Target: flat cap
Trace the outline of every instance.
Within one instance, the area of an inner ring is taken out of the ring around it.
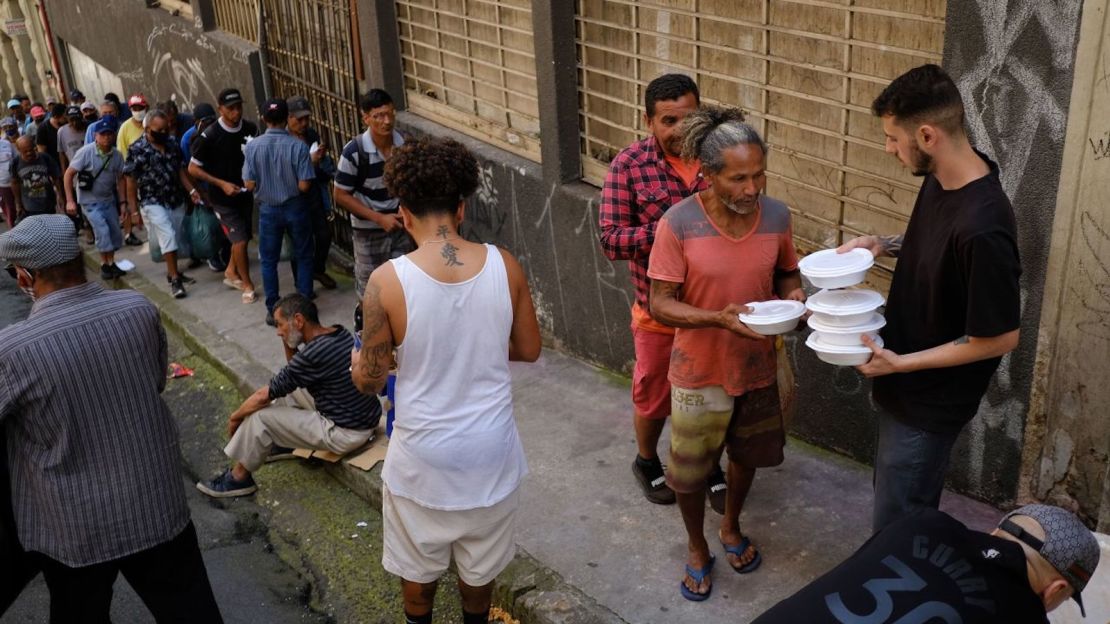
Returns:
[[[0,235],[0,263],[5,265],[12,264],[29,269],[40,269],[60,265],[72,260],[81,253],[75,228],[72,220],[65,215],[54,214],[50,215],[36,215],[27,217],[9,231]]]

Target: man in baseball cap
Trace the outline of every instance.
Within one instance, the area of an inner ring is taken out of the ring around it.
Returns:
[[[236,104],[243,104],[243,99],[241,93],[237,88],[226,88],[221,90],[217,98],[217,104],[222,107],[229,107]]]
[[[878,532],[845,561],[754,620],[753,624],[816,624],[852,622],[893,623],[898,621],[1027,624],[1048,624],[1047,614],[1071,597],[1083,609],[1080,596],[1099,563],[1100,550],[1096,539],[1075,515],[1063,509],[1045,505],[1028,505],[1008,514],[990,534],[974,531],[943,512],[928,507],[895,521]]]
[[[132,95],[127,102],[131,112],[131,118],[122,122],[117,135],[117,148],[123,156],[126,156],[131,145],[143,136],[145,128],[144,122],[148,109],[148,102],[142,93]]]
[[[86,97],[79,89],[74,89],[69,92],[69,103],[74,106],[80,106],[86,101]]]
[[[1044,587],[1039,593],[1044,599],[1047,611],[1051,611],[1070,596],[1078,605],[1083,616],[1087,616],[1080,596],[1097,568],[1100,558],[1100,548],[1094,536],[1075,515],[1059,507],[1037,504],[1023,506],[1007,515],[992,534],[1006,539],[1020,541],[1030,566]]]
[[[314,241],[313,266],[313,278],[327,289],[335,289],[338,284],[327,272],[327,263],[332,242],[331,224],[328,219],[332,209],[329,190],[337,169],[334,161],[328,153],[328,147],[318,132],[311,124],[312,111],[308,99],[303,96],[292,96],[287,101],[289,116],[287,127],[291,135],[299,139],[309,146],[311,160],[316,176],[309,191],[306,195]]]

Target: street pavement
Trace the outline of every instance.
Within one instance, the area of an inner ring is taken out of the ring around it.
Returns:
[[[258,515],[257,505],[249,501],[230,509],[213,504],[193,487],[194,479],[183,472],[189,506],[214,592],[226,623],[324,624],[330,619],[312,612],[304,605],[309,591],[306,582],[274,553],[264,537],[264,528],[250,521]],[[48,622],[49,594],[40,574],[31,582],[11,608],[0,617],[0,624],[34,624]],[[128,584],[121,576],[115,586],[112,616],[114,621],[141,624],[155,621]],[[0,274],[0,328],[26,318],[31,302],[6,274]],[[193,389],[191,397],[180,397],[170,404],[174,412],[212,399]],[[177,358],[184,358],[183,347],[171,341]]]
[[[760,471],[742,518],[742,527],[763,551],[764,564],[757,573],[739,576],[723,565],[716,567],[713,596],[705,603],[689,603],[678,593],[686,549],[678,508],[651,505],[644,500],[629,468],[635,455],[628,380],[546,348],[538,363],[512,365],[515,414],[532,471],[523,484],[517,543],[543,564],[626,621],[638,624],[663,624],[694,620],[708,624],[747,622],[851,554],[870,535],[871,475],[867,467],[792,439],[783,466]],[[201,268],[189,273],[198,280],[184,300],[162,300],[168,316],[194,319],[208,331],[213,352],[235,344],[266,369],[276,371],[285,363],[280,342],[264,322],[265,310],[261,303],[246,305],[221,283],[222,277]],[[349,325],[355,301],[350,281],[343,279],[339,290],[320,290],[318,302],[323,323]],[[946,492],[941,506],[975,528],[991,528],[1002,512],[962,496]],[[151,263],[145,247],[126,250],[120,254],[136,263],[138,273],[157,288],[165,288],[164,267]],[[712,550],[720,556],[723,552],[715,536],[721,517],[708,510],[704,529]],[[291,292],[293,283],[287,262],[279,267],[283,293]],[[258,275],[257,257],[252,246],[253,272]],[[660,449],[669,443],[666,431]]]

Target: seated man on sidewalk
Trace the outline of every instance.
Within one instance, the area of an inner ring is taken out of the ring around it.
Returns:
[[[1083,612],[1080,594],[1099,566],[1100,548],[1096,539],[1074,514],[1058,507],[1034,504],[1025,506],[1008,514],[990,534],[973,531],[943,512],[925,507],[884,527],[841,564],[754,620],[754,624],[837,624],[847,622],[887,623],[892,622],[1028,623],[1047,624],[1047,614],[1071,597]]]
[[[288,364],[273,377],[269,385],[259,388],[230,416],[228,428],[231,438],[224,452],[236,463],[211,481],[197,483],[198,490],[212,497],[231,497],[247,495],[258,490],[251,474],[267,461],[294,448],[308,448],[346,454],[366,444],[372,437],[381,415],[381,406],[376,397],[363,395],[354,387],[350,372],[350,354],[354,346],[354,337],[342,326],[321,327],[316,305],[299,293],[280,299],[275,306],[277,333],[282,340]],[[270,406],[271,401],[289,396],[304,407]],[[300,388],[306,389],[310,397],[304,396]]]

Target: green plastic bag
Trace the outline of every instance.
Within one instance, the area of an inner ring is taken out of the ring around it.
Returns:
[[[218,220],[209,206],[196,206],[192,212],[186,216],[183,226],[191,245],[192,257],[199,260],[205,260],[215,257],[219,249],[223,234]]]

